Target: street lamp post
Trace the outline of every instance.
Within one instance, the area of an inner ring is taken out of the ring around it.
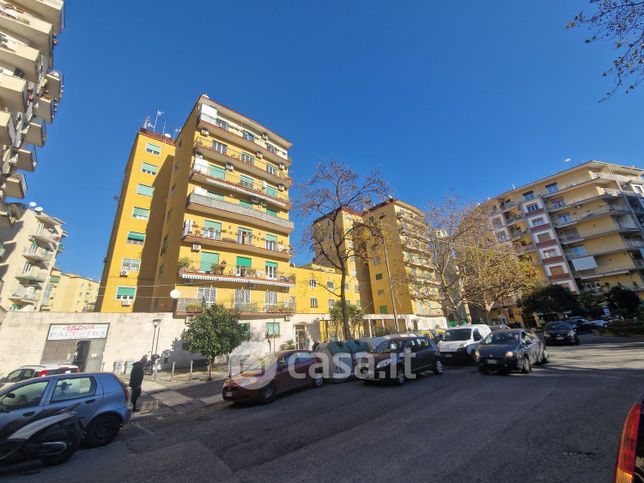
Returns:
[[[150,353],[151,357],[154,355],[155,351],[155,339],[157,339],[157,348],[158,346],[158,340],[156,336],[157,334],[157,329],[159,326],[162,320],[160,318],[156,318],[154,319],[153,320],[153,331],[152,344]]]
[[[388,285],[391,297],[392,303],[392,309],[394,317],[395,324],[396,330],[400,331],[399,330],[398,322],[397,313],[395,305],[395,298],[392,286],[390,266],[389,261],[384,234],[382,228],[382,223],[379,224],[379,229],[382,241],[386,267],[388,279]],[[381,220],[385,219],[384,213],[378,218]]]

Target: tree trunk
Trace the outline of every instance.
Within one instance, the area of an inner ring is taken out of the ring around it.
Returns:
[[[347,315],[346,298],[345,285],[346,276],[346,272],[343,270],[341,278],[340,297],[341,301],[342,321],[343,334],[344,340],[350,340],[350,330],[349,323]]]
[[[212,365],[214,361],[213,357],[209,359],[208,370],[208,381],[212,381]]]

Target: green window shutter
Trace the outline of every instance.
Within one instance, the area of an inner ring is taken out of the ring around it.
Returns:
[[[160,155],[161,151],[161,147],[155,144],[151,143],[147,143],[146,146],[146,151],[153,154],[158,155]]]
[[[205,252],[201,252],[200,257],[200,269],[204,271],[212,271],[212,264],[219,264],[219,254],[217,253]]]
[[[221,223],[208,220],[204,220],[204,228],[207,229],[212,229],[215,231],[221,231]]]
[[[251,267],[252,263],[252,259],[251,258],[241,257],[238,256],[236,259],[236,265],[242,267]]]
[[[271,216],[277,217],[277,212],[274,210],[267,208],[266,209],[266,213]]]
[[[59,283],[61,278],[62,277],[53,275],[50,278],[50,282],[53,283]]]
[[[150,210],[144,208],[134,207],[133,210],[133,216],[134,218],[147,219],[149,218],[149,214]]]
[[[210,164],[209,167],[208,172],[210,176],[221,179],[225,179],[225,169],[221,167],[214,165]]]
[[[268,261],[266,263],[266,267],[271,267],[277,269],[278,265],[276,262],[272,262]]]
[[[383,277],[382,273],[378,273],[375,275],[375,279],[378,280],[382,280],[383,278]]]
[[[379,307],[379,310],[381,314],[388,314],[387,305],[383,305]]]
[[[117,297],[134,297],[136,293],[136,288],[134,287],[117,287]]]
[[[138,184],[137,187],[137,194],[148,196],[153,196],[154,192],[154,187],[149,186],[142,184]]]
[[[157,166],[149,163],[143,162],[141,168],[144,173],[146,173],[156,175],[158,170]]]
[[[267,185],[266,188],[266,192],[269,196],[276,197],[278,196],[278,189],[270,185]]]
[[[128,237],[127,235],[128,240],[134,240],[143,242],[145,239],[145,235],[144,233],[134,232],[128,232]]]
[[[242,175],[240,177],[240,183],[243,187],[244,186],[251,188],[253,187],[254,181],[252,178]]]
[[[208,191],[208,194],[213,198],[222,201],[224,201],[224,196],[218,193],[212,191]]]
[[[253,207],[253,205],[250,201],[240,200],[240,206],[252,209]]]
[[[273,235],[266,234],[265,236],[265,240],[271,242],[276,242],[277,244],[277,236]]]

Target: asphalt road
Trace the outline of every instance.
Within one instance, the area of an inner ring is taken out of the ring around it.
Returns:
[[[287,395],[268,406],[234,407],[226,403],[142,423],[124,429],[118,439],[108,447],[79,451],[66,465],[46,468],[35,462],[0,471],[0,480],[27,482],[218,481],[388,481],[414,478],[421,481],[460,482],[611,482],[617,443],[626,412],[638,395],[644,392],[644,341],[610,339],[582,336],[582,345],[550,348],[551,363],[534,369],[531,375],[479,375],[472,366],[448,368],[442,376],[426,376],[399,387],[369,385],[358,382],[335,384]],[[202,386],[214,392],[218,385]]]

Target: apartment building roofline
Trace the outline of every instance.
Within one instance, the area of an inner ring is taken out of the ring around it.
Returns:
[[[638,168],[634,166],[630,167],[598,160],[590,160],[580,164],[557,172],[553,174],[525,184],[499,194],[494,196],[490,200],[486,200],[483,204],[486,204],[495,198],[503,198],[517,191],[520,191],[531,187],[557,178],[567,173],[594,165],[597,167],[606,167],[615,168],[622,171],[629,171],[634,174],[640,174],[644,173],[644,169]]]
[[[361,216],[364,214],[360,212],[347,207],[342,207],[344,208],[339,208],[331,211],[325,214],[320,216],[311,222],[311,224],[315,224],[326,218],[330,217],[331,214],[340,211],[345,211],[350,214],[357,216]]]
[[[290,149],[292,147],[293,143],[277,133],[277,132],[266,127],[257,121],[231,108],[212,99],[206,94],[202,94],[197,102],[198,103],[203,100],[214,107],[224,111],[224,114],[231,114],[235,116],[238,116],[248,121],[256,129],[261,132],[263,131],[274,135],[277,141],[282,144],[286,149]]]
[[[163,142],[174,145],[176,141],[169,135],[165,135],[157,133],[154,131],[149,130],[145,128],[139,128],[138,134],[139,133]]]
[[[388,199],[365,210],[364,214],[374,211],[382,207],[392,203],[400,206],[413,212],[419,216],[424,217],[424,213],[418,208],[410,204],[398,199],[392,197]]]

